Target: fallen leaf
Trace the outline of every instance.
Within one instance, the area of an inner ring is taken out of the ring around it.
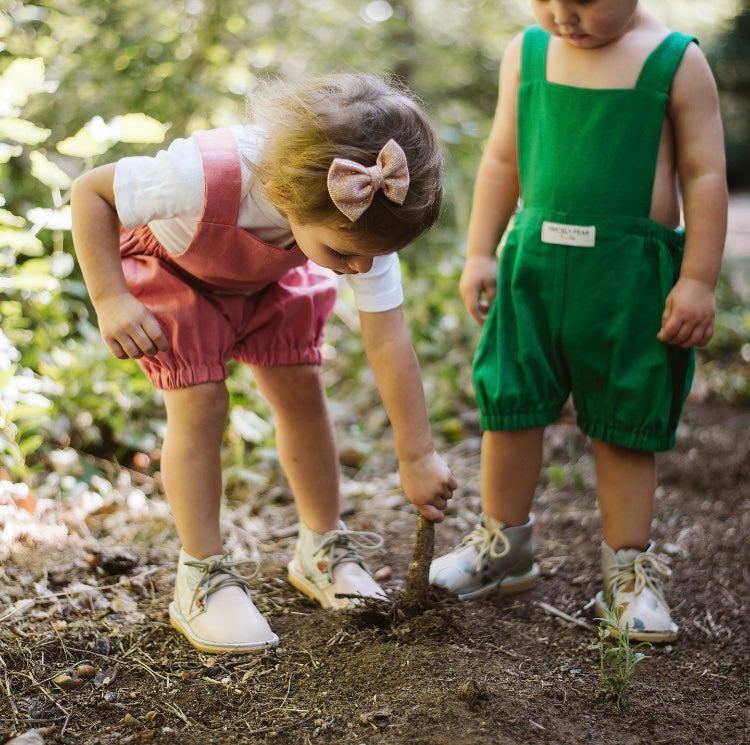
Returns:
[[[79,678],[85,679],[89,679],[95,677],[97,670],[95,667],[89,664],[80,664],[76,669],[76,673]]]
[[[66,673],[60,673],[52,679],[52,682],[61,688],[67,690],[71,690],[79,688],[84,685],[84,681],[81,679],[76,677],[72,677]]]

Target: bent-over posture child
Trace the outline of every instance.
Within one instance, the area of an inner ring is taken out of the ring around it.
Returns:
[[[402,312],[403,295],[396,252],[433,225],[441,204],[441,156],[433,127],[411,95],[369,75],[336,75],[297,84],[270,84],[255,98],[253,123],[196,133],[151,157],[128,157],[89,171],[75,182],[72,199],[74,244],[104,339],[116,358],[135,358],[156,387],[162,389],[168,419],[161,464],[164,485],[182,545],[169,621],[197,648],[211,652],[255,652],[278,644],[278,638],[251,600],[250,588],[224,552],[219,518],[222,489],[220,449],[228,411],[227,360],[248,364],[274,415],[279,455],[300,516],[298,541],[287,571],[290,583],[325,607],[344,607],[353,601],[336,595],[384,596],[357,548],[380,538],[348,531],[339,518],[339,468],[335,436],[320,371],[322,331],[335,303],[336,275],[348,276],[360,313],[363,342],[392,426],[404,494],[426,518],[439,522],[456,485],[450,470],[434,450],[418,366]]]
[[[540,572],[534,559],[531,506],[541,466],[543,429],[557,419],[571,392],[580,427],[591,438],[604,542],[601,551],[603,588],[596,597],[597,613],[616,608],[635,640],[673,641],[678,630],[664,596],[661,579],[671,571],[656,554],[650,537],[656,484],[655,451],[670,449],[692,376],[695,346],[706,344],[714,330],[715,294],[726,228],[727,195],[723,141],[716,86],[705,59],[691,37],[671,32],[634,0],[532,0],[537,24],[511,40],[501,64],[497,110],[478,172],[468,236],[468,255],[459,287],[468,310],[484,327],[474,365],[474,377],[483,428],[480,521],[459,547],[431,564],[431,581],[469,599],[496,590],[509,593],[531,588]],[[497,242],[513,216],[513,222],[496,263]],[[686,229],[681,230],[678,185],[681,191]]]

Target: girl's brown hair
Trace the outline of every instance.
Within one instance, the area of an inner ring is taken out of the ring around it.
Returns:
[[[254,93],[249,103],[251,119],[268,129],[268,138],[261,157],[260,175],[272,204],[287,217],[304,224],[322,224],[351,233],[362,241],[362,248],[399,250],[431,227],[438,218],[442,197],[442,159],[435,131],[428,118],[409,91],[372,75],[362,74],[338,74],[296,83],[266,82]],[[371,205],[360,218],[352,222],[335,207],[328,193],[327,174],[334,158],[350,159],[368,167],[374,165],[381,148],[392,138],[402,147],[407,159],[410,183],[406,199],[401,206],[387,199],[381,190],[376,192]]]

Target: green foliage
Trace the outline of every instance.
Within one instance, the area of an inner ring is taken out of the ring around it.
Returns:
[[[545,475],[548,480],[549,486],[553,489],[561,489],[569,484],[578,491],[583,493],[586,489],[586,485],[583,476],[578,469],[576,463],[570,463],[566,464],[558,462],[551,462],[545,469]]]
[[[95,451],[116,430],[122,448],[142,448],[146,442],[155,445],[146,422],[129,418],[134,409],[143,414],[154,394],[134,372],[134,363],[114,361],[101,343],[82,282],[77,277],[69,239],[70,219],[67,194],[73,176],[81,172],[94,155],[107,151],[115,142],[151,142],[164,140],[164,128],[152,118],[136,114],[115,117],[107,124],[101,121],[97,129],[85,128],[52,146],[50,128],[39,126],[26,117],[36,98],[48,98],[56,86],[49,82],[44,60],[37,58],[14,58],[0,75],[0,152],[5,160],[0,165],[3,204],[13,208],[0,210],[0,266],[4,272],[0,285],[0,348],[0,466],[16,478],[28,478],[33,465],[52,444],[70,445]],[[21,187],[13,178],[23,168],[28,168]],[[67,171],[57,164],[61,154],[68,156]]]
[[[718,307],[716,329],[713,337],[707,346],[699,350],[699,373],[703,379],[709,381],[710,390],[718,397],[737,404],[750,404],[750,313],[748,309],[750,297],[750,260],[745,257],[728,257],[725,262],[716,293]]]
[[[566,444],[567,452],[567,461],[552,460],[543,470],[543,476],[547,481],[549,487],[557,490],[570,487],[582,493],[587,490],[586,477],[586,472],[592,469],[592,459],[590,454],[586,454],[580,457],[576,454],[575,442],[569,441]]]
[[[480,331],[464,309],[457,292],[474,177],[495,104],[499,58],[510,37],[531,20],[528,0],[482,1],[397,0],[354,4],[336,0],[152,0],[146,14],[137,0],[105,4],[84,0],[8,1],[0,12],[0,475],[32,481],[43,476],[50,452],[70,447],[122,463],[138,453],[157,451],[165,427],[161,400],[132,361],[114,360],[99,338],[94,314],[74,259],[70,230],[69,191],[73,179],[90,167],[131,154],[152,154],[171,139],[201,128],[242,121],[245,97],[261,77],[291,77],[345,70],[363,70],[396,76],[418,91],[442,138],[446,159],[446,204],[439,226],[403,252],[406,310],[423,372],[434,430],[452,442],[464,436],[465,411],[474,409],[470,362]],[[362,350],[355,314],[344,293],[327,334],[325,374],[335,416],[347,433],[380,433],[387,427]],[[227,431],[226,461],[231,480],[247,487],[259,462],[274,467],[268,408],[258,396],[247,371],[238,365],[228,382],[235,415]],[[729,308],[707,360],[711,364],[748,345],[747,321],[737,306]],[[740,368],[734,390],[748,384]],[[656,12],[671,6],[669,0],[654,1]],[[684,3],[671,4],[682,15]]]
[[[720,43],[712,47],[708,56],[715,73],[721,92],[722,115],[725,127],[728,164],[728,180],[732,188],[741,189],[750,188],[750,0],[742,0],[738,4],[738,12],[731,25],[724,33]]]
[[[597,644],[591,647],[599,652],[599,669],[600,695],[606,700],[612,701],[620,710],[629,706],[629,692],[639,685],[633,678],[638,665],[648,656],[637,650],[651,645],[645,641],[632,646],[630,639],[630,630],[626,623],[624,628],[620,625],[617,610],[606,610],[598,628],[599,639]]]

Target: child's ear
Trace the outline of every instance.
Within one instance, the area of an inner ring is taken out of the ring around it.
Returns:
[[[271,180],[264,184],[264,189],[269,200],[275,205],[286,202],[288,198],[288,192],[277,184],[277,183]]]

